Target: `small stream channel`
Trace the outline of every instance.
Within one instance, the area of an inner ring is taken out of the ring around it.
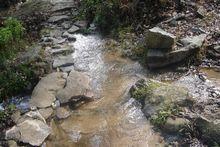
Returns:
[[[69,147],[143,147],[165,146],[167,139],[159,133],[154,131],[153,127],[145,117],[138,102],[129,96],[129,88],[140,78],[143,76],[157,79],[164,75],[161,74],[151,73],[141,66],[139,63],[126,58],[122,58],[117,52],[110,51],[105,48],[105,42],[107,41],[97,34],[89,35],[75,34],[76,41],[69,44],[74,47],[75,51],[72,55],[74,62],[74,70],[85,72],[90,76],[92,89],[95,93],[95,100],[84,104],[77,108],[73,108],[69,106],[65,106],[71,112],[71,116],[66,119],[62,120],[53,119],[50,123],[53,131],[46,141],[46,147],[58,147],[62,146]],[[189,73],[182,76],[177,80],[169,82],[183,86],[189,89],[189,92],[196,97],[201,98],[201,96],[208,97],[207,89],[201,88],[201,81],[196,74]],[[211,69],[201,69],[200,71],[207,76],[205,86],[209,88],[213,85],[220,87],[220,74]],[[25,97],[17,101],[16,98],[12,99],[12,103],[16,104],[18,108],[24,111],[29,108],[28,101],[30,97]],[[170,75],[165,72],[165,77]]]
[[[141,74],[142,75],[146,73],[139,64],[128,59],[121,58],[117,53],[113,53],[105,50],[104,46],[105,40],[103,40],[97,35],[84,36],[80,34],[75,34],[76,42],[73,43],[75,50],[73,57],[75,61],[75,70],[77,70],[88,73],[92,81],[91,84],[98,97],[95,101],[87,103],[75,110],[72,110],[72,113],[70,117],[62,121],[56,121],[52,122],[54,134],[47,142],[47,146],[78,146],[96,147],[100,146],[105,147],[114,147],[118,146],[122,147],[135,146],[151,147],[156,146],[163,146],[163,138],[158,134],[153,131],[152,127],[147,120],[142,112],[139,104],[135,100],[130,98],[127,92]]]

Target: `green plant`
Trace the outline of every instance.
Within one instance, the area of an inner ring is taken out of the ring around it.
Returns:
[[[13,36],[11,30],[10,29],[6,27],[7,28],[0,28],[0,49],[3,48],[5,48],[7,44],[8,44],[13,40]]]
[[[4,23],[5,27],[9,29],[11,32],[13,36],[13,39],[16,40],[20,40],[24,32],[24,27],[23,27],[21,22],[14,18],[8,18]]]
[[[33,80],[35,79],[35,75],[32,68],[27,64],[22,64],[15,66],[11,67],[7,67],[3,70],[5,71],[0,72],[0,88],[1,86],[0,93],[0,102],[4,100],[9,97],[13,96],[20,93],[21,92],[30,85],[31,85]]]
[[[152,116],[151,119],[151,123],[158,127],[160,127],[165,124],[168,118],[169,117],[173,115],[177,115],[179,112],[180,111],[178,107],[173,105],[168,105],[164,107],[157,112],[157,114]]]

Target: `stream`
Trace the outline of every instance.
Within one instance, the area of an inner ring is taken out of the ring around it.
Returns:
[[[94,147],[103,146],[107,147],[118,146],[123,147],[141,146],[145,147],[162,146],[164,142],[162,137],[157,133],[153,131],[152,127],[147,120],[142,112],[139,104],[133,99],[128,96],[128,91],[137,79],[139,77],[145,73],[145,72],[139,64],[128,59],[121,58],[117,53],[112,53],[105,50],[104,45],[105,40],[103,40],[97,35],[84,36],[80,34],[75,34],[76,42],[72,43],[75,49],[73,56],[75,63],[75,70],[87,72],[92,80],[92,86],[99,98],[92,102],[87,103],[75,110],[72,110],[71,116],[65,120],[61,121],[52,121],[52,126],[54,134],[51,136],[54,136],[47,141],[47,147],[62,146],[83,146]]]
[[[178,135],[172,136],[167,136],[156,131],[150,122],[146,118],[141,109],[141,104],[129,96],[129,90],[139,78],[146,77],[178,85],[188,88],[190,94],[200,103],[204,103],[208,107],[205,109],[209,110],[209,105],[207,105],[209,97],[213,95],[218,96],[220,89],[219,90],[220,77],[218,72],[208,68],[202,68],[199,70],[199,74],[191,71],[187,73],[179,73],[174,71],[152,72],[141,66],[138,62],[130,60],[131,59],[121,57],[119,53],[105,48],[106,40],[97,34],[88,35],[74,34],[76,41],[68,43],[68,45],[75,49],[72,55],[74,62],[73,70],[86,73],[90,77],[92,90],[94,93],[94,100],[87,103],[76,105],[72,103],[62,106],[69,111],[71,115],[68,118],[59,120],[55,117],[51,118],[49,126],[52,128],[52,132],[46,140],[43,146],[48,147],[59,147],[61,146],[68,147],[150,147],[167,146],[167,142],[171,142],[179,137]],[[25,112],[29,110],[29,102],[30,96],[20,98],[16,97],[11,99],[11,103],[15,104],[17,108]],[[217,87],[217,89],[212,87]]]

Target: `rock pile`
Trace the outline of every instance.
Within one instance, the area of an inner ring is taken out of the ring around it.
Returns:
[[[177,42],[175,36],[169,33],[168,33],[161,29],[157,27],[150,29],[146,34],[146,38],[145,36],[147,47],[148,52],[147,55],[147,63],[150,68],[158,68],[162,67],[179,62],[185,59],[197,51],[202,47],[204,40],[205,42],[206,35],[204,34],[197,36],[184,38],[184,39],[179,40],[179,45],[180,43],[181,47],[177,46]]]

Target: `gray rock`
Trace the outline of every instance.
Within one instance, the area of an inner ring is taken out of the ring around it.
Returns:
[[[58,119],[64,119],[70,116],[70,112],[66,109],[62,107],[60,107],[56,109],[56,115]]]
[[[148,51],[147,58],[147,65],[151,68],[159,68],[167,66],[171,64],[177,63],[186,59],[198,51],[202,46],[205,40],[206,36],[206,34],[202,34],[202,35],[192,37],[188,37],[180,40],[180,42],[184,47],[181,48],[173,51],[165,51],[153,49],[149,49]]]
[[[74,99],[76,100],[82,97],[87,97],[88,92],[91,90],[90,84],[90,80],[88,76],[84,73],[79,72],[75,71],[71,71],[68,78],[67,77],[67,82],[65,88],[58,91],[56,98],[60,100],[61,103],[66,103],[70,101],[68,100]]]
[[[188,90],[185,88],[170,84],[168,84],[153,80],[149,79],[144,79],[137,81],[135,85],[130,89],[131,96],[141,102],[143,106],[143,111],[146,117],[150,118],[154,115],[156,115],[161,108],[166,108],[164,107],[171,106],[186,107],[191,106],[195,102],[190,98],[192,97],[188,94]]]
[[[59,49],[52,49],[48,51],[53,55],[65,54],[64,55],[70,54],[74,52],[73,47],[72,49],[69,45],[68,47],[66,47]]]
[[[68,30],[68,33],[72,34],[77,32],[77,30],[78,32],[80,28],[74,25]]]
[[[175,44],[175,38],[177,38],[173,35],[169,33],[168,33],[161,29],[157,27],[155,27],[151,29],[146,33],[145,37],[146,43],[146,44],[149,50],[150,49],[167,50],[172,50],[172,49]]]
[[[56,99],[55,100],[55,95],[58,90],[63,88],[65,84],[66,80],[63,78],[63,74],[65,73],[58,72],[54,72],[41,79],[40,81],[34,89],[32,93],[31,99],[30,100],[30,104],[31,106],[35,106],[39,108],[45,108],[51,106],[51,105]]]
[[[10,140],[7,142],[9,147],[18,147],[17,143],[15,142],[16,141]]]
[[[7,140],[19,140],[21,136],[20,131],[19,133],[19,128],[15,126],[10,129],[6,131],[5,138]]]
[[[72,56],[70,55],[66,56],[64,56],[56,57],[58,58],[54,59],[53,64],[53,68],[64,67],[74,65],[74,60]]]
[[[183,118],[175,117],[176,118],[172,117],[169,117],[166,122],[162,127],[163,131],[167,132],[168,133],[178,133],[187,126],[190,122],[187,120]]]
[[[183,48],[178,50],[170,52],[164,52],[159,50],[151,49],[148,51],[147,58],[147,63],[148,67],[153,68],[159,68],[167,66],[171,64],[177,63],[185,59],[191,55],[192,54],[196,52],[196,50],[194,49],[187,48]]]
[[[75,7],[76,6],[74,1],[70,0],[65,0],[61,1],[57,0],[59,1],[55,0],[52,0],[52,4],[54,5],[52,9],[52,12],[63,11],[69,10]]]
[[[206,9],[202,6],[199,6],[198,11],[197,9],[197,14],[199,18],[204,18],[205,17],[207,13]]]
[[[69,16],[65,15],[62,15],[58,16],[53,16],[48,19],[48,22],[52,23],[56,23],[70,19],[69,18]]]
[[[39,112],[44,118],[46,120],[52,115],[53,111],[53,110],[50,106],[49,108],[39,109]]]
[[[65,29],[69,29],[71,26],[71,22],[67,21],[64,22],[60,25]]]
[[[189,48],[198,48],[202,47],[203,44],[207,36],[206,34],[202,34],[200,35],[191,37],[187,37],[182,39],[179,41],[182,45],[186,47],[189,46],[191,47]]]
[[[60,67],[61,71],[66,72],[72,72],[70,71],[74,70],[74,66],[69,66],[65,67]]]
[[[21,123],[16,126],[15,126],[11,129],[6,131],[6,139],[9,139],[18,140],[25,143],[29,143],[31,145],[36,146],[40,146],[47,137],[51,132],[51,128],[41,121],[39,120],[25,120],[25,121]]]
[[[46,121],[43,116],[42,116],[38,110],[34,111],[31,111],[26,113],[23,117],[26,117],[26,120],[29,116],[29,118],[39,120],[45,123],[46,123]]]
[[[198,117],[195,121],[195,126],[198,131],[200,134],[202,138],[203,139],[208,142],[211,143],[216,143],[220,144],[220,120],[216,121],[209,120],[203,117]]]
[[[15,112],[11,115],[11,119],[17,124],[21,116],[21,112],[19,110]]]
[[[69,32],[64,32],[62,36],[63,37],[68,39],[68,41],[76,41],[76,39],[74,35],[67,33]]]
[[[82,21],[77,21],[73,24],[83,29],[87,28],[88,23],[85,21],[84,21],[80,20]]]

